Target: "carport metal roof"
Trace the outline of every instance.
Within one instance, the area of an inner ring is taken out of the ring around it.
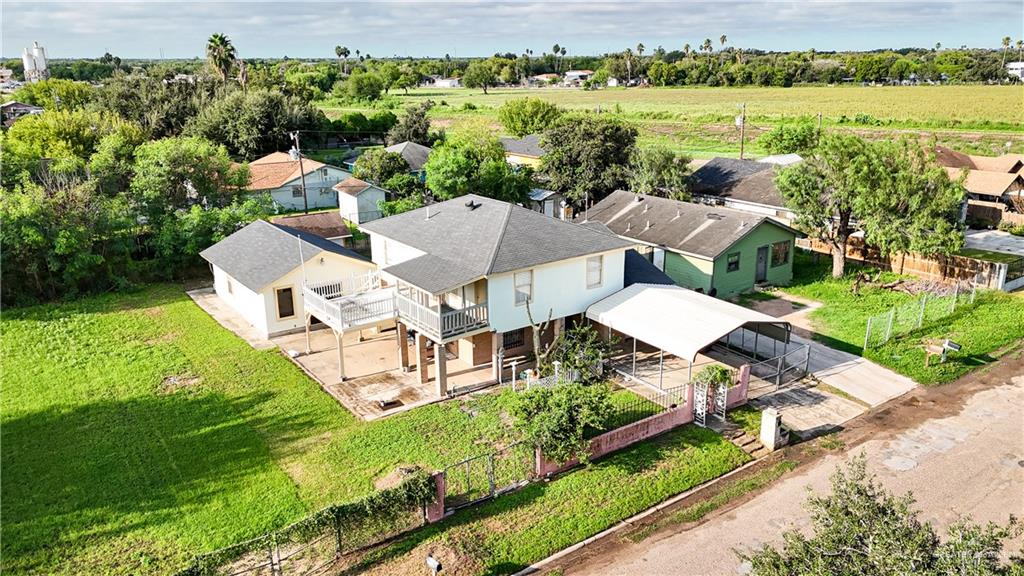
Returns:
[[[590,306],[586,312],[588,318],[622,333],[692,362],[700,351],[735,330],[746,326],[776,340],[788,341],[790,324],[768,315],[694,291],[676,286],[644,284],[634,284]]]

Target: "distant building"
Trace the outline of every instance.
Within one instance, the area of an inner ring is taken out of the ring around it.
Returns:
[[[569,70],[564,75],[564,85],[578,85],[590,79],[594,73],[592,70]]]
[[[249,163],[250,179],[247,189],[252,192],[269,193],[276,205],[285,210],[301,210],[307,206],[311,209],[334,207],[338,206],[337,192],[332,187],[352,175],[341,168],[303,157],[301,165],[297,156],[287,152],[275,152]],[[305,197],[303,190],[303,175],[305,180]]]
[[[0,83],[5,83],[10,81],[13,77],[13,70],[4,67],[0,67]]]
[[[43,108],[36,106],[23,103],[16,101],[9,101],[0,105],[0,117],[2,117],[2,122],[5,127],[9,127],[17,120],[22,117],[27,115],[38,114],[42,112]]]
[[[437,78],[434,82],[434,87],[441,88],[458,88],[462,87],[461,80],[460,78]]]
[[[23,57],[24,75],[26,82],[35,82],[50,78],[45,48],[34,41],[31,53],[28,48],[24,48]]]
[[[381,218],[383,215],[379,207],[380,203],[387,200],[388,191],[384,189],[354,177],[350,177],[334,185],[333,189],[337,192],[340,214],[344,219],[357,225],[365,223]]]
[[[1006,69],[1009,76],[1017,78],[1019,80],[1024,80],[1024,61],[1016,61],[1014,62],[1010,62],[1006,64]]]
[[[513,166],[528,166],[532,168],[536,168],[540,166],[541,160],[544,154],[544,150],[540,147],[539,135],[535,134],[531,134],[520,138],[504,137],[500,138],[501,143],[505,150],[506,161]]]
[[[528,84],[536,86],[547,86],[560,80],[560,76],[558,74],[550,73],[541,74],[532,76],[528,80]]]
[[[695,202],[712,205],[717,205],[752,213],[768,216],[787,224],[795,220],[795,214],[786,206],[782,195],[776,186],[774,165],[787,165],[791,159],[786,155],[758,161],[716,157],[706,163],[689,177],[689,188]],[[769,159],[773,162],[764,162]]]
[[[408,165],[412,174],[422,180],[426,177],[424,168],[432,148],[410,141],[406,141],[384,148],[388,152],[395,153],[401,155]]]

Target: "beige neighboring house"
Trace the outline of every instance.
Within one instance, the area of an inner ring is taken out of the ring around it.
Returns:
[[[302,330],[305,326],[305,313],[302,292],[304,283],[324,282],[335,279],[364,276],[377,268],[372,262],[332,241],[285,226],[258,219],[202,252],[201,256],[209,262],[213,273],[215,290],[218,297],[236,311],[265,338]]]
[[[247,189],[254,193],[269,193],[276,205],[287,211],[337,207],[339,202],[333,186],[352,175],[341,168],[303,157],[301,161],[301,171],[299,159],[286,152],[275,152],[249,163],[250,179]],[[304,171],[305,177],[305,199],[303,195],[302,177]]]
[[[1018,172],[1013,173],[977,170],[967,170],[962,168],[945,168],[951,179],[956,180],[960,178],[966,170],[966,177],[964,181],[964,186],[968,193],[970,200],[1011,203],[1013,197],[1020,197],[1024,188],[1024,176]]]
[[[375,185],[354,177],[350,177],[336,184],[333,189],[337,192],[338,197],[339,211],[342,218],[357,225],[372,221],[381,218],[382,214],[379,208],[379,203],[387,199],[388,191]]]

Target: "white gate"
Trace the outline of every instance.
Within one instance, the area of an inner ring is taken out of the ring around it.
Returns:
[[[694,416],[694,422],[701,427],[706,427],[706,420],[708,393],[708,387],[707,383],[694,382],[693,386],[694,388],[693,396],[694,400],[693,412]]]
[[[728,386],[720,384],[715,387],[713,412],[720,420],[724,422],[726,418],[726,406],[727,402]]]

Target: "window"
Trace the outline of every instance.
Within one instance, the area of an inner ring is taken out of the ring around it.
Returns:
[[[742,253],[738,252],[727,254],[727,263],[726,272],[734,272],[739,270],[740,266],[740,257]]]
[[[276,292],[277,307],[278,319],[284,319],[292,317],[295,315],[293,292],[292,287],[277,289]]]
[[[292,188],[292,197],[295,198],[302,198],[303,196],[302,187],[299,185],[293,185]]]
[[[227,290],[228,294],[233,294],[233,284],[230,278],[229,277],[226,281]]]
[[[515,291],[515,303],[517,306],[532,302],[533,286],[533,270],[515,273],[514,277]]]
[[[771,244],[771,267],[777,267],[789,263],[790,245],[789,241],[782,241]]]
[[[598,255],[587,258],[587,288],[590,289],[600,287],[603,281],[603,255]]]
[[[525,328],[503,333],[502,338],[502,345],[506,350],[506,351],[522,347],[525,343]]]

